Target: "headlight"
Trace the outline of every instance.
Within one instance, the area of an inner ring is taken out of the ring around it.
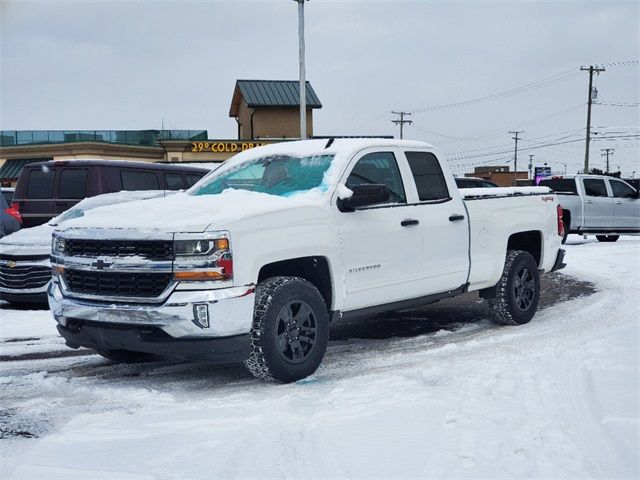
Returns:
[[[174,251],[176,256],[193,256],[198,257],[211,255],[217,252],[229,251],[229,242],[227,238],[220,238],[218,239],[208,239],[186,240],[176,240],[174,244]]]
[[[174,279],[182,281],[231,280],[233,275],[233,261],[228,232],[213,232],[202,234],[177,234],[174,243],[175,260],[174,265]]]
[[[63,254],[65,249],[65,239],[57,236],[53,236],[52,239],[52,253],[55,254]]]

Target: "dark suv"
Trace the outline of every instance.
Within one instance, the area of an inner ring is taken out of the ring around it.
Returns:
[[[115,160],[71,160],[67,161],[53,161],[29,164],[24,167],[18,179],[11,207],[22,215],[23,227],[30,227],[40,225],[73,206],[86,197],[125,190],[139,191],[144,190],[177,190],[189,188],[210,171],[209,169],[175,164],[165,164]]]

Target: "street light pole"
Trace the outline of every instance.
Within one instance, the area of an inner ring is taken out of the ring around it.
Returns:
[[[304,6],[305,0],[295,0],[298,4],[298,26],[299,48],[299,88],[300,94],[299,98],[300,108],[300,139],[307,139],[306,116],[306,73],[305,62],[304,13]]]

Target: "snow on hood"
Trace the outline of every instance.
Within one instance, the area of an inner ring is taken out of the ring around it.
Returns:
[[[49,221],[49,223],[29,228],[25,228],[0,239],[0,253],[13,254],[19,253],[37,255],[50,253],[51,236],[55,229],[67,222],[71,218],[82,218],[88,211],[98,207],[160,197],[174,194],[174,192],[166,192],[162,190],[148,190],[146,191],[124,191],[105,194],[87,198],[83,200],[70,209]]]
[[[50,253],[51,243],[51,236],[55,228],[47,223],[36,227],[22,229],[0,239],[0,253],[7,254],[25,253],[28,249],[28,254],[37,255],[45,255]]]
[[[231,222],[244,218],[305,206],[317,206],[328,203],[325,192],[318,188],[299,194],[288,197],[282,197],[261,193],[242,190],[228,189],[217,195],[200,195],[196,196],[183,193],[179,193],[168,198],[159,198],[97,208],[85,213],[84,217],[67,221],[59,230],[79,228],[135,229],[139,231],[159,230],[165,232],[202,232],[209,228],[223,228]]]

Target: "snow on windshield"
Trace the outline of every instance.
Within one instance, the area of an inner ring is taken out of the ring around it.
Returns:
[[[334,155],[314,155],[301,157],[276,154],[245,161],[218,174],[214,174],[200,182],[189,193],[193,195],[212,195],[219,194],[228,189],[244,190],[284,197],[315,190],[325,192],[329,189],[326,180]]]

